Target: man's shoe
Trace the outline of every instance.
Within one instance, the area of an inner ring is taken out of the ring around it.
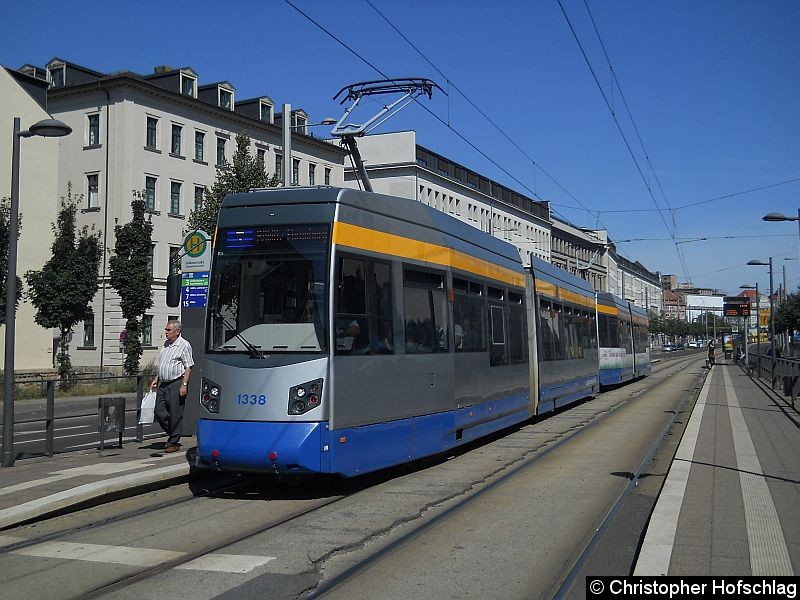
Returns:
[[[170,444],[165,447],[164,452],[165,453],[172,453],[177,452],[180,448],[180,446],[176,444]]]

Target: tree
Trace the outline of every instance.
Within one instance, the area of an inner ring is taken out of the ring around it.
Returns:
[[[199,229],[212,233],[216,227],[218,215],[224,197],[230,194],[240,192],[247,192],[255,188],[274,187],[280,183],[280,176],[276,172],[271,178],[267,175],[263,160],[250,154],[250,137],[244,132],[237,135],[236,140],[236,150],[233,156],[233,161],[218,167],[214,184],[211,188],[205,190],[202,206],[193,210],[190,214],[187,223],[187,231],[193,231]]]
[[[5,324],[6,297],[6,277],[8,273],[8,261],[10,214],[11,210],[10,199],[6,197],[0,199],[0,273],[3,275],[0,278],[0,300],[0,325]],[[22,287],[22,281],[17,275],[17,296],[15,300],[15,311],[18,306],[21,295]],[[17,220],[18,224],[18,238],[21,231],[21,215],[19,215]]]
[[[152,267],[149,261],[153,227],[152,221],[145,218],[146,204],[144,191],[134,191],[131,206],[133,216],[131,221],[123,226],[115,224],[115,235],[116,239],[114,253],[109,262],[111,281],[111,286],[119,293],[121,310],[126,322],[124,332],[125,374],[134,375],[139,372],[139,362],[142,354],[141,335],[141,324],[144,313],[153,306],[152,286]]]
[[[789,295],[784,303],[776,310],[775,317],[775,327],[776,331],[787,331],[792,332],[800,330],[800,294],[797,293]]]
[[[69,334],[76,323],[90,318],[92,314],[90,303],[98,288],[98,274],[102,252],[99,232],[90,231],[86,226],[76,233],[76,222],[77,204],[82,201],[82,195],[73,199],[69,182],[67,198],[62,198],[57,224],[53,224],[54,240],[52,246],[52,256],[40,271],[30,270],[24,275],[29,287],[27,295],[36,309],[35,322],[44,328],[59,328],[61,335],[60,348],[58,357],[59,375],[64,385],[68,385],[71,366],[69,351]]]

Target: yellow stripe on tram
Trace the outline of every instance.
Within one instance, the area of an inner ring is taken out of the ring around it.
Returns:
[[[524,287],[524,275],[458,251],[449,248],[342,222],[335,222],[333,229],[333,243],[354,248],[447,266],[519,287]]]

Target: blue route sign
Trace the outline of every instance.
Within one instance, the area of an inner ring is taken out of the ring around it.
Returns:
[[[185,308],[201,308],[207,306],[208,286],[210,273],[206,271],[204,272],[186,272],[182,274],[181,306]]]

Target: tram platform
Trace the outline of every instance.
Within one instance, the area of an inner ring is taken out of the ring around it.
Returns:
[[[765,381],[752,378],[731,361],[719,361],[708,373],[649,521],[633,574],[641,576],[673,575],[686,576],[776,576],[800,574],[800,418],[790,399],[771,389]]]
[[[181,451],[170,454],[162,453],[167,440],[165,435],[163,439],[149,439],[141,443],[127,443],[120,447],[105,447],[103,451],[87,450],[57,454],[51,457],[39,457],[16,461],[14,466],[0,469],[0,530],[80,506],[103,502],[108,499],[134,495],[148,490],[174,485],[188,478],[191,460],[197,443],[194,437],[183,437]]]

